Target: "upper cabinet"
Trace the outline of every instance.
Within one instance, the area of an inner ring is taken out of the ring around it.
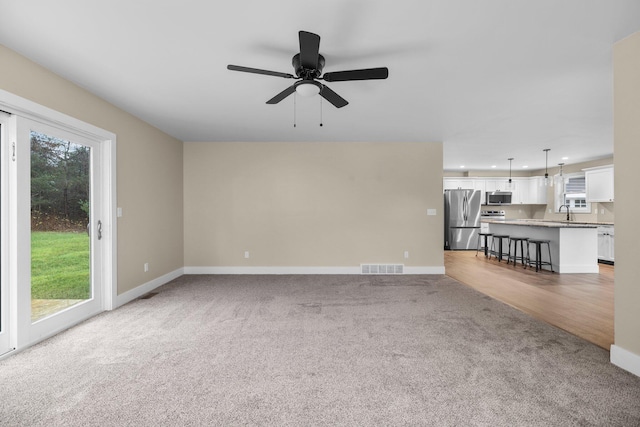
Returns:
[[[513,191],[508,188],[508,178],[490,178],[484,179],[485,185],[485,191],[489,192],[500,191]],[[512,181],[512,187],[513,185],[513,179]]]
[[[485,183],[484,179],[466,178],[443,178],[443,190],[454,189],[470,189],[479,190],[484,194],[485,188]]]
[[[606,166],[604,167],[585,169],[586,193],[587,202],[614,202],[614,170],[613,166]]]
[[[443,190],[454,189],[473,189],[472,184],[469,179],[463,178],[443,178]]]
[[[444,190],[451,189],[471,189],[480,190],[482,194],[483,205],[485,202],[484,192],[512,191],[512,204],[547,204],[547,190],[544,185],[544,177],[519,177],[513,178],[510,187],[508,183],[508,178],[495,178],[447,177],[443,179],[443,186]]]

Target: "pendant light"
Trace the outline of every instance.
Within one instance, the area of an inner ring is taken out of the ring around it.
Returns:
[[[545,153],[546,160],[545,161],[545,171],[544,180],[545,186],[548,186],[549,184],[548,171],[548,152],[551,150],[548,148],[543,150]]]
[[[564,184],[563,171],[563,167],[565,163],[559,163],[558,165],[560,166],[559,179],[559,185],[563,185]]]
[[[512,187],[512,161],[515,159],[513,158],[508,158],[509,162],[509,179],[507,185],[507,187],[510,191]]]

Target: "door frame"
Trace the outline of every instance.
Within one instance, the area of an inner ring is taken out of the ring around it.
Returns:
[[[0,274],[0,305],[0,356],[9,352],[15,349],[14,343],[11,340],[12,335],[10,318],[11,308],[14,303],[11,299],[12,295],[9,284],[9,240],[10,231],[9,224],[9,207],[7,201],[9,197],[3,197],[1,202],[0,225],[0,235],[3,236],[0,243]],[[1,164],[0,169],[1,173],[0,180],[1,189],[0,194],[5,195],[9,195],[9,159],[11,147],[8,142],[9,138],[9,131],[11,124],[11,116],[3,112],[0,112],[0,140],[2,143],[0,147],[0,160]]]
[[[102,284],[101,311],[116,309],[117,293],[117,237],[116,196],[116,135],[113,133],[0,89],[0,110],[22,117],[51,126],[60,128],[98,142],[100,153],[101,187],[99,191],[101,198],[102,240],[101,271],[95,273],[100,274]],[[18,235],[19,231],[17,226],[19,202],[16,191],[11,189],[5,199],[9,205],[8,214],[9,234],[2,239],[8,240],[9,250],[8,260],[3,259],[3,275],[6,267],[8,274],[8,290],[10,295],[9,329],[11,346],[18,351],[45,339],[72,325],[68,325],[58,330],[50,331],[42,335],[29,336],[25,332],[20,333],[19,328],[24,332],[24,320],[20,320],[16,312],[20,266],[16,256]],[[11,155],[7,155],[5,166],[9,167],[9,180],[17,180],[18,171]],[[12,127],[11,125],[6,146],[12,146],[17,140],[15,121]],[[87,318],[81,318],[73,323],[79,323]],[[29,153],[16,153],[23,156]],[[92,313],[88,318],[97,313]]]

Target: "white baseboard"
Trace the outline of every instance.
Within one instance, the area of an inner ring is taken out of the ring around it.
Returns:
[[[404,268],[404,275],[441,275],[445,274],[445,266],[414,267],[406,266]]]
[[[613,344],[610,350],[610,359],[611,363],[639,377],[640,377],[640,355],[638,355]]]
[[[142,296],[167,283],[185,274],[184,268],[180,268],[172,272],[166,274],[137,287],[117,296],[115,308],[119,307]]]
[[[563,274],[586,273],[592,273],[596,274],[599,273],[599,267],[597,263],[596,264],[582,265],[564,265],[560,268],[554,264],[554,269],[559,273]]]
[[[263,274],[293,274],[314,275],[325,274],[348,275],[357,275],[361,274],[361,270],[360,266],[348,267],[286,267],[282,266],[274,267],[245,267],[235,266],[217,267],[184,267],[184,274],[244,274],[248,275]],[[420,274],[439,275],[444,274],[444,266],[426,267],[410,267],[404,266],[404,274]]]

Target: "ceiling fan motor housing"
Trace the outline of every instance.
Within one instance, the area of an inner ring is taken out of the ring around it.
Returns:
[[[301,78],[306,79],[314,79],[319,77],[322,73],[323,68],[325,64],[325,59],[322,55],[318,55],[318,62],[316,68],[312,69],[306,68],[301,65],[300,54],[296,54],[292,59],[292,64],[295,70],[296,75]]]

